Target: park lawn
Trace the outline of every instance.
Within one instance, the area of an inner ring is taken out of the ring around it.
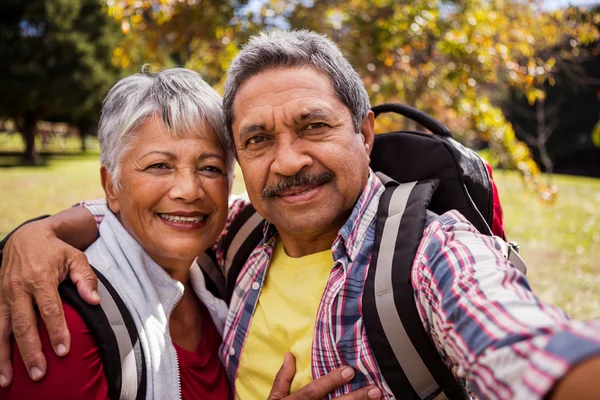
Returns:
[[[47,165],[42,167],[13,167],[0,169],[0,195],[2,199],[2,214],[0,214],[0,237],[4,236],[18,224],[27,219],[43,214],[51,214],[68,207],[81,200],[102,197],[103,191],[100,185],[99,162],[97,155],[89,157],[74,157],[49,159]]]
[[[559,305],[575,318],[600,318],[600,211],[600,180],[575,177],[555,176],[554,181],[559,187],[558,199],[554,205],[542,204],[533,196],[525,193],[518,174],[498,171],[495,175],[504,209],[506,229],[510,240],[518,241],[521,246],[521,252],[528,265],[528,276],[530,283],[542,300]],[[0,169],[0,193],[4,210],[0,216],[0,237],[4,236],[16,225],[26,219],[45,213],[53,213],[70,206],[79,200],[103,197],[99,176],[99,163],[96,155],[65,158],[51,158],[46,167],[17,167]],[[233,193],[241,193],[245,188],[238,168]]]
[[[524,191],[518,173],[498,172],[494,173],[505,215],[505,223],[508,239],[518,241],[521,247],[521,253],[528,265],[528,278],[536,293],[545,301],[559,305],[575,318],[600,318],[600,179],[554,175],[552,179],[553,183],[558,186],[558,196],[555,205],[544,204],[538,201],[537,197]]]

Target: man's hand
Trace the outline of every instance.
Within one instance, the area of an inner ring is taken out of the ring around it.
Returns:
[[[25,365],[32,379],[40,380],[46,372],[46,361],[43,355],[37,327],[36,316],[33,305],[37,303],[41,315],[48,330],[53,348],[57,355],[64,356],[70,351],[70,336],[64,317],[61,300],[58,293],[58,286],[68,275],[77,286],[79,294],[89,304],[98,304],[97,281],[83,253],[57,238],[57,229],[69,229],[70,224],[64,224],[65,218],[60,213],[56,216],[30,223],[18,229],[8,241],[3,252],[2,266],[0,270],[0,385],[6,387],[12,382],[12,375],[10,335],[14,335]],[[89,229],[89,218],[94,219],[88,211],[82,209],[71,212],[70,216],[81,216],[82,210],[86,215]]]
[[[271,392],[267,400],[317,400],[321,399],[335,390],[351,381],[354,376],[354,372],[351,367],[346,366],[336,369],[325,376],[318,379],[306,385],[291,395],[289,393],[291,382],[295,374],[295,359],[291,353],[286,353],[283,364],[276,376],[274,382]],[[369,386],[337,398],[343,400],[363,400],[380,399],[382,395],[381,390],[374,386]]]

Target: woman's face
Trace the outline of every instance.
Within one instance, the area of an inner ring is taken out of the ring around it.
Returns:
[[[152,117],[138,130],[121,161],[120,190],[116,191],[103,166],[102,178],[110,209],[117,215],[125,228],[157,263],[166,268],[182,265],[189,266],[194,258],[213,244],[224,227],[227,215],[229,187],[226,161],[227,157],[216,136],[210,128],[205,128],[201,138],[193,131],[181,138],[174,137],[167,133],[166,128],[160,117]]]

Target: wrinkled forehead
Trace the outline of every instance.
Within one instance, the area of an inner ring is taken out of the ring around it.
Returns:
[[[296,67],[271,69],[255,75],[244,82],[240,87],[235,96],[233,106],[235,116],[234,121],[234,130],[241,124],[257,118],[268,118],[269,114],[283,113],[287,120],[302,120],[312,116],[331,114],[342,109],[347,109],[346,105],[339,100],[328,77],[324,74],[311,67]]]

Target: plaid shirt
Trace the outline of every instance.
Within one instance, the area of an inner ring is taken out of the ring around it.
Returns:
[[[600,321],[582,322],[571,321],[560,309],[543,303],[533,294],[525,277],[505,260],[494,240],[481,234],[458,212],[450,212],[429,219],[413,265],[412,281],[422,322],[444,360],[458,378],[465,378],[472,397],[496,399],[542,399],[573,364],[600,353]],[[356,370],[356,376],[351,383],[337,390],[329,398],[335,397],[370,384],[382,387],[386,400],[394,398],[380,371],[367,338],[362,316],[362,295],[373,248],[376,214],[380,197],[384,189],[378,178],[371,172],[368,183],[332,246],[334,262],[317,314],[312,349],[312,376],[316,379],[343,365],[350,365]],[[231,382],[235,382],[241,353],[277,238],[275,227],[267,223],[263,240],[249,257],[238,278],[226,324],[221,354]],[[249,202],[245,196],[231,202],[228,225]],[[101,220],[101,209],[88,202],[88,208]],[[222,254],[218,253],[219,262],[223,263]]]

